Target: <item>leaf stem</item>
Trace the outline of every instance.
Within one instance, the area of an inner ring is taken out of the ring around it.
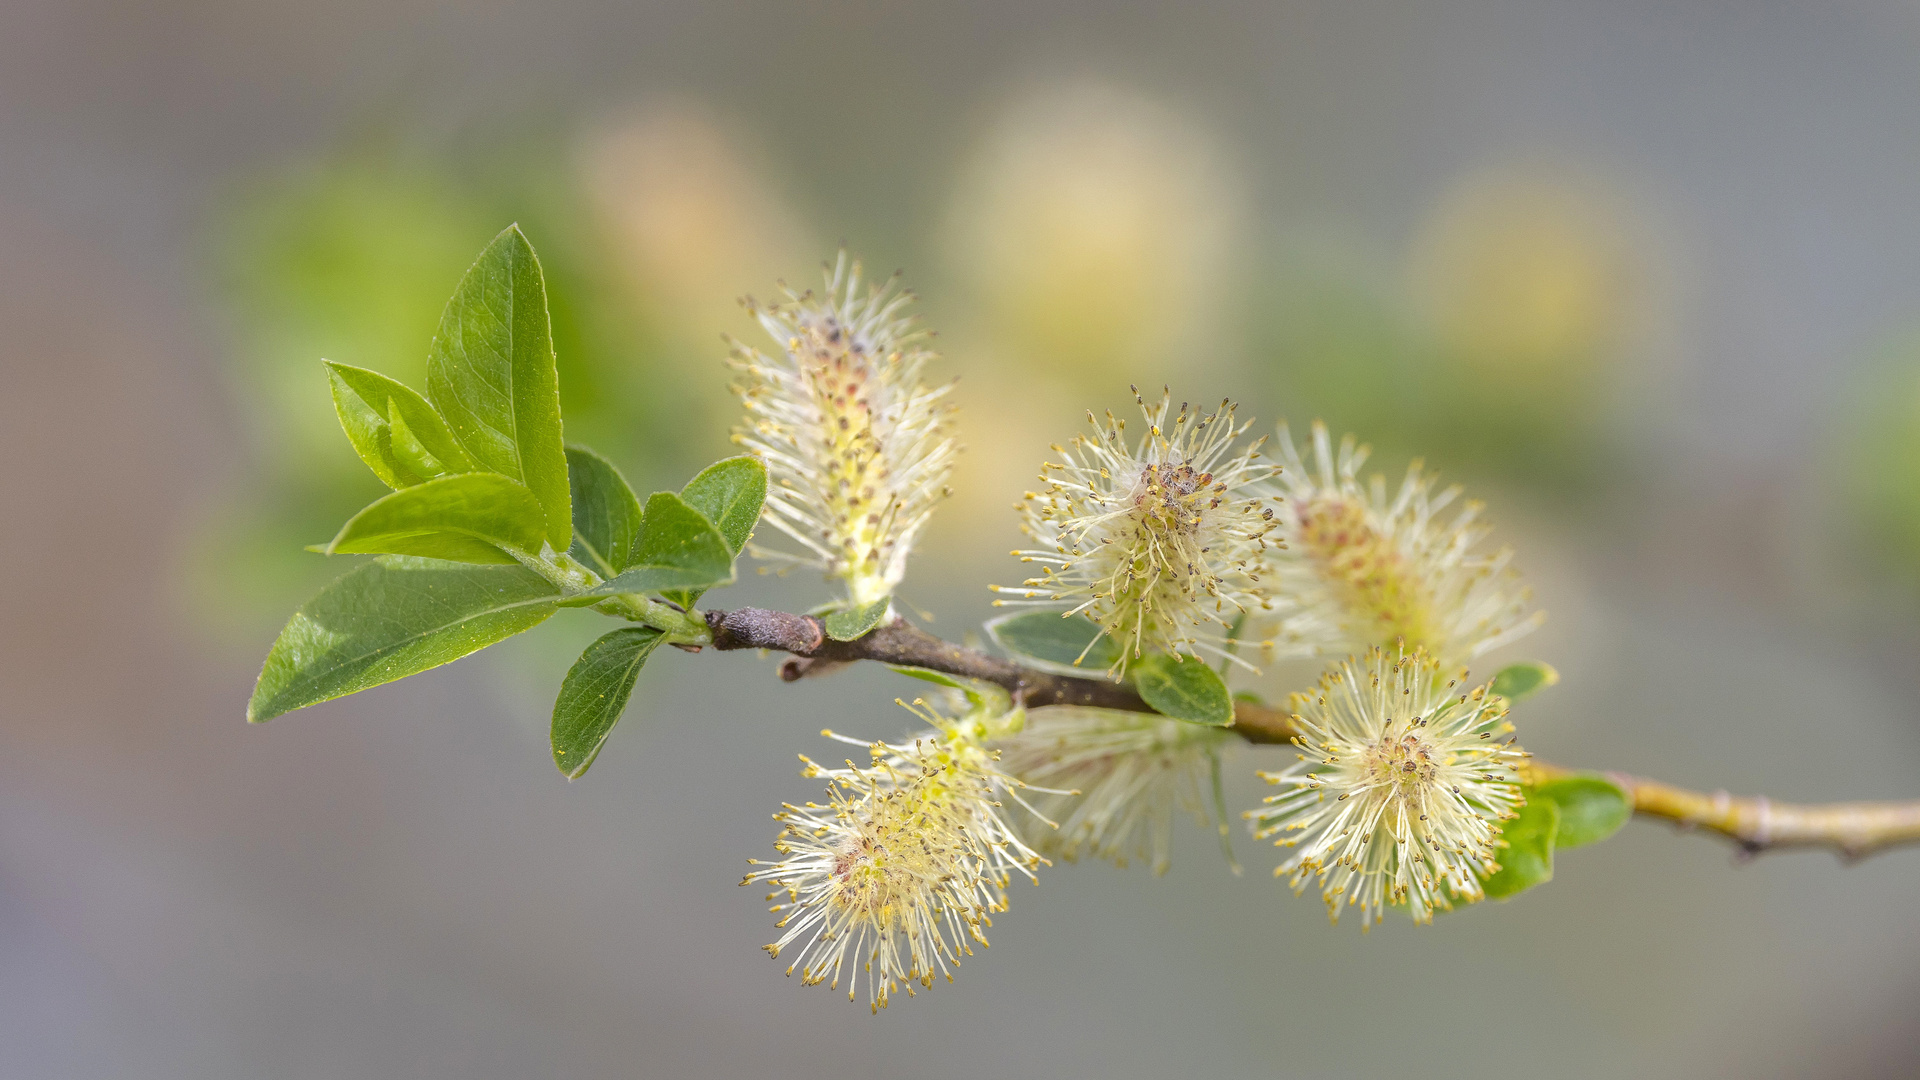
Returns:
[[[711,635],[706,622],[697,614],[640,594],[616,594],[591,605],[594,609],[606,614],[651,626],[662,631],[668,643],[702,647],[711,643]],[[518,552],[512,553],[523,565],[539,574],[565,593],[578,593],[602,584],[603,578],[567,553],[555,553],[549,546],[537,558]]]
[[[636,605],[639,612],[638,620],[663,631],[669,643],[699,647],[712,644],[712,636],[708,626],[698,612],[687,612],[667,603],[643,596],[624,596],[620,598]]]

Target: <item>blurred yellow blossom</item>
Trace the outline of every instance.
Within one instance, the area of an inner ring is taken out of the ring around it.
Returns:
[[[1626,203],[1595,178],[1573,170],[1546,166],[1504,165],[1477,169],[1460,178],[1439,200],[1424,223],[1409,260],[1415,298],[1452,356],[1493,376],[1547,378],[1579,378],[1578,371],[1616,359],[1621,347],[1645,328],[1647,269],[1642,238]]]
[[[1221,287],[1238,200],[1237,184],[1217,148],[1198,124],[1157,101],[1102,83],[1076,82],[1047,86],[1017,97],[1003,108],[965,166],[947,223],[946,248],[996,350],[1011,361],[1074,378],[1100,372],[1143,380],[1168,362],[1189,362]]]
[[[722,122],[706,108],[689,100],[660,103],[587,139],[580,168],[592,205],[610,226],[618,257],[632,276],[643,303],[666,325],[688,341],[706,343],[722,330],[744,330],[752,321],[736,304],[743,283],[771,279],[812,265],[818,247],[761,167]]]

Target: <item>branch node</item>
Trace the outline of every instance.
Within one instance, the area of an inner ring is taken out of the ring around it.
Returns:
[[[829,675],[850,665],[849,661],[828,660],[819,658],[794,657],[783,662],[779,670],[779,676],[783,682],[794,682],[802,679]]]
[[[757,608],[743,608],[731,612],[709,611],[704,614],[717,650],[768,648],[804,656],[816,652],[825,640],[824,628],[819,618]]]

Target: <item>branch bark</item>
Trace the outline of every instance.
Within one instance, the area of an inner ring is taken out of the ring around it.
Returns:
[[[854,641],[836,641],[827,636],[821,618],[746,607],[730,612],[704,612],[715,650],[766,649],[792,654],[779,673],[786,682],[823,674],[855,661],[872,660],[894,665],[919,667],[1000,685],[1028,708],[1074,705],[1153,713],[1132,687],[1103,677],[1064,676],[1040,671],[947,642],[897,618]],[[1747,856],[1782,847],[1829,847],[1851,861],[1895,845],[1920,842],[1920,801],[1807,805],[1775,802],[1763,796],[1735,797],[1721,791],[1709,795],[1622,773],[1605,773],[1631,795],[1636,815],[1672,822],[1683,829],[1704,828],[1730,839]],[[1253,744],[1289,743],[1295,734],[1290,715],[1277,708],[1236,701],[1234,731]],[[1529,767],[1535,781],[1566,775],[1573,770],[1534,760]]]
[[[1029,709],[1055,705],[1074,705],[1142,712],[1153,711],[1130,686],[1106,678],[1065,676],[1039,671],[942,640],[898,617],[854,641],[836,641],[826,635],[823,619],[747,607],[729,612],[709,611],[705,614],[715,650],[768,649],[790,653],[796,658],[783,664],[780,677],[789,682],[823,673],[854,661],[871,660],[894,665],[919,667],[1000,685]],[[1271,716],[1262,716],[1270,730],[1276,722]]]
[[[1671,822],[1684,831],[1701,827],[1729,839],[1748,857],[1782,847],[1827,847],[1851,862],[1892,846],[1920,842],[1920,801],[1838,803],[1806,805],[1774,801],[1764,796],[1733,796],[1723,790],[1705,794],[1628,774],[1609,772],[1601,774],[1630,793],[1636,815]],[[1572,770],[1536,761],[1530,765],[1535,779],[1542,780],[1568,774]]]

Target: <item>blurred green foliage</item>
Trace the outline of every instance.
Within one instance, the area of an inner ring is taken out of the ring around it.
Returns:
[[[1569,496],[1598,481],[1611,389],[1603,365],[1579,362],[1503,368],[1472,362],[1387,291],[1348,281],[1286,273],[1268,287],[1254,350],[1263,363],[1275,413],[1302,429],[1308,419],[1324,419],[1337,435],[1349,432],[1375,447],[1374,465],[1384,471],[1415,456],[1459,480],[1462,470]]]
[[[1618,466],[1609,440],[1623,413],[1632,370],[1656,348],[1666,302],[1664,253],[1634,206],[1595,169],[1550,161],[1524,159],[1470,168],[1440,193],[1414,230],[1403,256],[1373,273],[1338,272],[1352,257],[1347,250],[1282,250],[1264,300],[1261,348],[1286,411],[1311,410],[1339,432],[1350,430],[1382,451],[1382,464],[1420,455],[1442,471],[1481,475],[1528,486],[1556,499],[1574,497]]]
[[[1911,588],[1920,588],[1920,331],[1886,342],[1852,382],[1844,399],[1831,470],[1851,520],[1857,547]]]

